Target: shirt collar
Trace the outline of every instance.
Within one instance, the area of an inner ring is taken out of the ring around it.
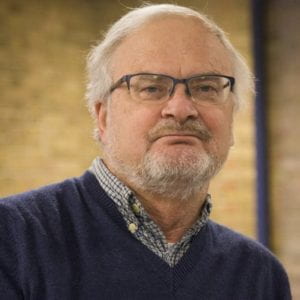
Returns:
[[[95,175],[103,189],[108,195],[117,205],[120,209],[120,207],[127,210],[126,211],[130,210],[134,215],[139,216],[140,219],[149,220],[149,217],[146,213],[143,207],[132,191],[122,182],[115,176],[114,176],[106,166],[101,158],[97,157],[93,162],[89,170]],[[202,227],[206,223],[212,208],[211,197],[208,193],[207,195],[198,219],[194,227],[193,227],[188,231],[194,231],[195,227]]]

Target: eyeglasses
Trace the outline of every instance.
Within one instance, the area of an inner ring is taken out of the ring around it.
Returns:
[[[219,104],[224,103],[228,98],[230,92],[233,92],[233,87],[235,82],[235,78],[225,75],[205,74],[183,79],[177,79],[167,75],[147,73],[139,73],[135,74],[131,74],[125,75],[112,85],[110,92],[111,93],[125,82],[132,98],[138,101],[147,102],[161,102],[169,100],[173,95],[176,85],[180,83],[185,85],[186,89],[186,94],[191,97],[192,100],[197,103],[208,102]]]

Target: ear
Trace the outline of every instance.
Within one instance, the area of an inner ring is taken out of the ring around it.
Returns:
[[[95,105],[95,111],[97,120],[97,124],[99,135],[99,139],[103,140],[105,136],[107,123],[107,106],[106,102],[100,102]]]

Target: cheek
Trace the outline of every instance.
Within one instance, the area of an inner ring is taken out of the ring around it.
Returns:
[[[230,113],[225,112],[221,110],[216,110],[214,111],[208,112],[202,117],[203,121],[208,128],[211,132],[214,138],[215,142],[219,143],[220,144],[227,144],[231,145],[232,143],[232,114]]]
[[[134,157],[138,157],[144,153],[145,153],[148,147],[147,135],[150,129],[154,126],[155,122],[155,118],[151,112],[142,107],[133,107],[130,105],[124,105],[124,104],[118,108],[117,104],[113,109],[109,115],[107,125],[107,132],[110,137],[107,137],[113,139],[116,147],[125,154],[129,155],[133,158]]]

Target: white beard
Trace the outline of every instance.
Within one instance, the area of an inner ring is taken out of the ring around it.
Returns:
[[[182,153],[179,157],[173,158],[167,156],[167,153],[161,154],[148,152],[141,163],[136,167],[135,174],[132,178],[133,182],[142,189],[146,191],[163,197],[169,199],[179,199],[183,200],[188,199],[194,195],[202,189],[214,175],[218,172],[221,167],[222,163],[215,158],[210,156],[205,152],[192,156],[188,151]]]
[[[134,189],[142,191],[168,199],[179,199],[184,200],[188,199],[200,191],[221,168],[225,159],[204,151],[195,152],[195,150],[189,151],[191,149],[183,150],[176,156],[170,156],[167,152],[153,152],[150,148],[140,162],[135,164],[124,159],[122,159],[123,155],[118,150],[116,139],[111,138],[110,142],[104,146],[105,157],[109,166],[111,167],[117,177],[122,179]]]

